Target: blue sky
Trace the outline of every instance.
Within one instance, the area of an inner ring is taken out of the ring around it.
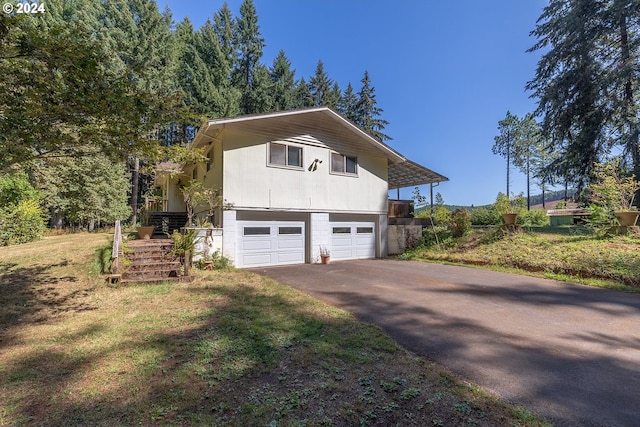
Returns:
[[[533,78],[539,54],[525,52],[536,42],[529,34],[548,1],[541,0],[254,0],[261,32],[266,44],[261,62],[270,66],[279,50],[283,48],[298,78],[313,76],[318,60],[322,60],[327,72],[344,90],[349,82],[358,90],[364,71],[368,70],[372,84],[375,88],[378,106],[384,110],[382,117],[391,123],[383,131],[394,139],[387,143],[407,157],[450,178],[433,190],[440,192],[446,204],[479,205],[492,203],[499,191],[506,192],[506,161],[491,152],[498,121],[509,111],[520,116],[536,109],[536,103],[524,89],[525,83]],[[223,1],[157,0],[159,9],[169,6],[177,23],[187,15],[196,29],[221,8]],[[515,193],[527,191],[524,174],[513,169],[510,189]],[[227,0],[232,13],[238,16],[242,0]],[[401,198],[411,198],[411,188],[401,191]],[[421,187],[421,194],[429,196],[429,185]],[[540,192],[532,185],[532,195]]]

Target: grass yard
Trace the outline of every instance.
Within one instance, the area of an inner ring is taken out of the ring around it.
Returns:
[[[408,254],[406,256],[432,261],[441,261],[522,270],[543,275],[547,277],[580,282],[597,286],[615,288],[629,292],[640,292],[640,241],[639,237],[621,236],[604,237],[592,234],[586,228],[576,227],[545,227],[517,233],[506,233],[496,229],[479,229],[458,240],[455,245],[433,246],[427,249],[422,248]]]
[[[110,238],[104,234],[73,234],[45,238],[39,242],[0,249],[0,425],[196,425],[219,426],[351,426],[356,425],[515,426],[546,425],[524,409],[511,407],[477,387],[404,350],[374,326],[356,321],[349,313],[330,307],[290,288],[248,272],[199,272],[196,281],[186,284],[137,285],[117,288],[107,287],[95,272],[94,252]]]

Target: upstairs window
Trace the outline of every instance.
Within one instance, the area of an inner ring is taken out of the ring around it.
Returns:
[[[271,142],[269,145],[269,165],[276,166],[280,166],[296,168],[303,168],[302,147],[279,143],[275,143]]]
[[[331,172],[335,174],[357,175],[357,158],[336,153],[331,153]]]
[[[213,147],[207,154],[207,160],[206,169],[208,172],[212,168],[214,160]]]

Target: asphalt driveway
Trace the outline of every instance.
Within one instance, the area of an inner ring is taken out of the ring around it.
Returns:
[[[640,296],[541,279],[461,267],[392,260],[365,260],[332,263],[328,265],[302,265],[262,268],[252,270],[303,291],[321,300],[354,313],[361,320],[377,324],[405,348],[445,366],[511,402],[523,405],[561,425],[600,426],[640,426]]]

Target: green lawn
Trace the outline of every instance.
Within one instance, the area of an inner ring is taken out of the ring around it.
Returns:
[[[288,287],[245,271],[201,272],[193,283],[108,287],[96,274],[92,259],[97,248],[109,241],[106,234],[74,234],[51,237],[25,245],[0,248],[0,425],[175,425],[250,426],[457,425],[463,426],[544,425],[543,421],[521,408],[511,407],[478,387],[405,350],[374,326],[357,321],[347,312],[333,308]]]

